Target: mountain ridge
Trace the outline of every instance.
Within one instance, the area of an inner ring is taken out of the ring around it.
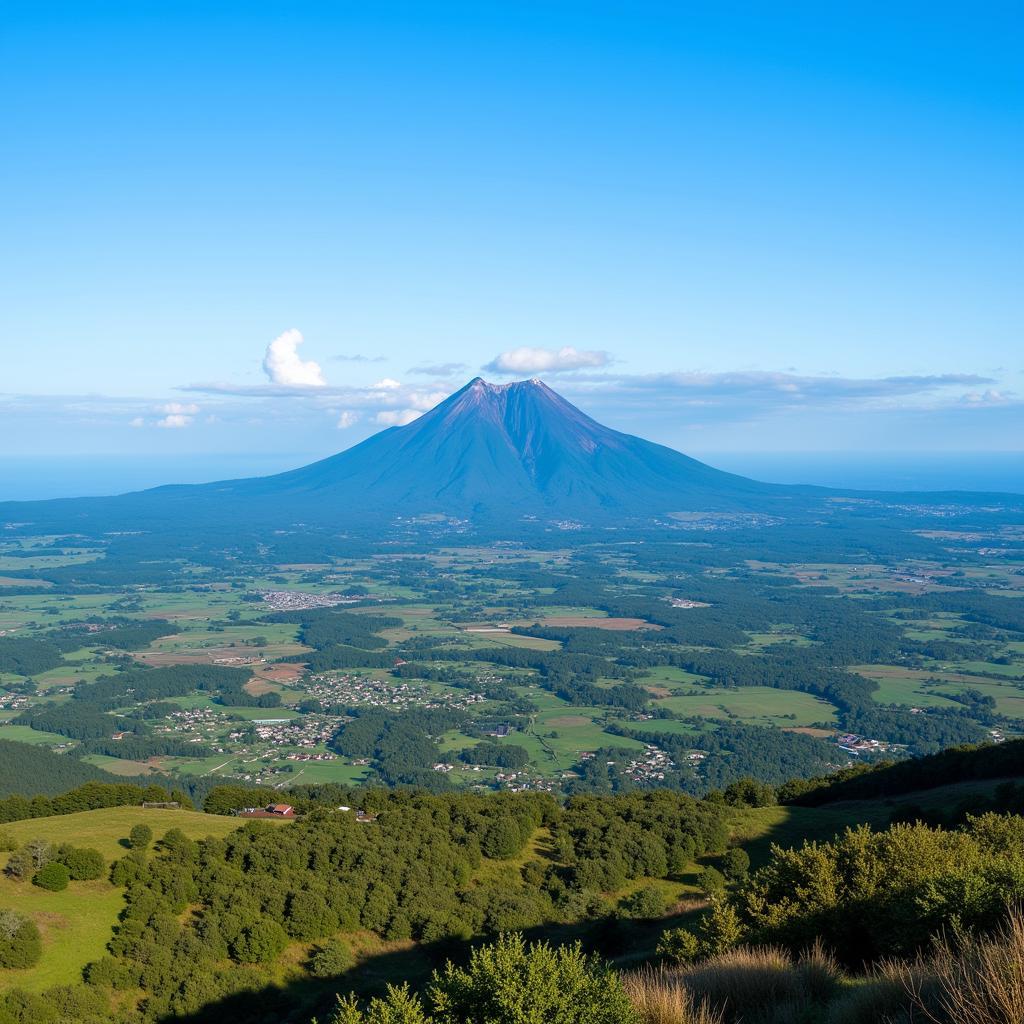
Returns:
[[[607,427],[577,408],[538,378],[495,385],[477,377],[409,424],[386,428],[350,448],[310,464],[278,474],[189,485],[172,484],[111,497],[0,503],[0,518],[63,530],[101,526],[107,531],[189,528],[195,525],[281,527],[305,524],[323,527],[378,526],[387,521],[433,515],[502,525],[512,520],[579,521],[598,526],[624,521],[649,523],[680,513],[799,514],[820,509],[829,497],[934,504],[946,502],[1021,504],[1021,496],[966,492],[892,493],[764,483],[717,469],[666,446]]]

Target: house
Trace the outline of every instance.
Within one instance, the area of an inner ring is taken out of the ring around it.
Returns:
[[[245,808],[235,813],[238,817],[249,818],[280,818],[291,819],[295,817],[294,809],[291,805],[283,804],[272,804],[262,808]]]

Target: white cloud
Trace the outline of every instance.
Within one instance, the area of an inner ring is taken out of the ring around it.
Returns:
[[[406,409],[404,410],[391,410],[378,412],[375,417],[375,421],[379,424],[385,426],[404,426],[420,417],[421,413],[412,409]]]
[[[140,416],[135,416],[130,422],[130,426],[133,428],[140,428],[144,426],[145,422],[144,418]]]
[[[1012,393],[992,389],[988,389],[983,392],[972,392],[962,395],[962,402],[966,405],[973,407],[985,407],[1005,405],[1013,402]]]
[[[193,422],[195,415],[199,413],[200,407],[193,403],[170,402],[157,406],[157,411],[165,414],[162,419],[157,420],[156,426],[165,429],[179,429],[187,427]]]
[[[373,389],[388,390],[394,390],[402,387],[401,382],[390,378],[384,378],[373,385]]]
[[[169,429],[178,429],[188,427],[193,421],[193,417],[179,414],[169,414],[156,422],[156,426],[160,428]]]
[[[502,374],[554,373],[589,368],[598,368],[607,366],[610,362],[610,357],[607,352],[596,350],[579,350],[571,346],[566,346],[556,350],[532,347],[521,347],[501,353],[483,369]]]
[[[326,383],[320,365],[313,361],[304,361],[298,356],[297,347],[304,342],[301,332],[294,328],[286,331],[273,340],[267,348],[263,363],[263,368],[271,382],[276,385],[295,387],[325,387]]]
[[[336,425],[338,429],[348,429],[358,423],[361,417],[359,413],[349,410],[343,410],[339,416]]]

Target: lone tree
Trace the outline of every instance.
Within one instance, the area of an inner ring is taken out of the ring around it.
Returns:
[[[129,835],[129,844],[132,849],[147,849],[152,842],[153,836],[152,828],[144,824],[140,823],[132,826]]]
[[[37,963],[41,955],[41,938],[37,927],[33,921],[12,910],[0,910],[0,968],[24,968],[32,966]]]

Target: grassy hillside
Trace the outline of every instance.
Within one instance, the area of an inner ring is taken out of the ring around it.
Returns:
[[[72,882],[64,892],[49,892],[31,884],[0,876],[0,908],[11,908],[34,919],[43,935],[44,949],[41,962],[31,969],[4,971],[3,985],[35,991],[80,980],[84,965],[102,956],[123,903],[123,890],[102,879],[85,882]],[[98,849],[109,863],[126,852],[126,839],[133,825],[148,824],[157,839],[174,827],[195,840],[209,835],[222,836],[240,827],[239,819],[182,810],[146,809],[139,807],[116,807],[51,817],[24,820],[0,826],[0,831],[12,837],[20,846],[37,837],[54,844],[65,843]]]

